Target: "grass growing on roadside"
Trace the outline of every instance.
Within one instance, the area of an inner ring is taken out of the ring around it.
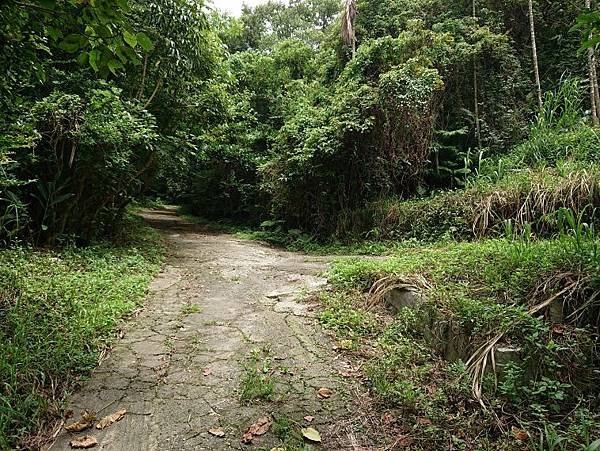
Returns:
[[[447,449],[451,445],[457,449],[549,449],[553,438],[559,438],[565,449],[585,449],[600,432],[598,379],[600,356],[598,344],[600,301],[600,240],[593,232],[575,224],[550,240],[535,240],[531,235],[517,234],[509,238],[467,243],[443,243],[411,249],[389,260],[345,259],[336,263],[329,276],[336,292],[324,295],[324,325],[334,330],[340,338],[353,337],[356,347],[376,348],[375,356],[364,364],[365,374],[379,402],[396,413],[401,428],[415,438],[417,449]],[[505,364],[501,378],[496,381],[491,370],[485,373],[483,387],[488,410],[483,410],[472,396],[470,377],[462,357],[452,361],[445,360],[450,325],[468,336],[461,349],[467,357],[498,332],[505,332],[501,345],[518,349],[519,360]],[[364,310],[366,294],[373,283],[385,277],[410,281],[418,276],[426,280],[425,301],[416,309],[403,310],[395,316]],[[529,307],[562,292],[563,320],[527,313]],[[365,333],[365,323],[375,326]],[[354,319],[374,317],[367,322]]]
[[[389,241],[379,241],[375,239],[358,239],[345,242],[337,241],[333,239],[323,240],[299,230],[284,231],[277,222],[267,221],[261,226],[254,227],[229,221],[213,221],[189,214],[185,208],[181,206],[179,214],[189,221],[215,231],[231,234],[240,239],[262,242],[277,247],[283,248],[289,251],[300,252],[317,255],[391,255],[407,248],[414,248],[420,244],[416,241],[395,242]]]
[[[0,251],[0,362],[0,449],[12,449],[20,440],[37,431],[49,417],[59,413],[64,395],[97,364],[99,352],[111,340],[111,336],[120,319],[135,308],[144,297],[149,283],[163,261],[163,249],[159,234],[143,224],[140,218],[128,218],[125,233],[116,244],[102,244],[82,249],[70,248],[59,250],[35,250],[22,248]]]

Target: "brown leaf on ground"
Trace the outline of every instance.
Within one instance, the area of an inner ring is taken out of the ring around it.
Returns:
[[[432,425],[432,421],[431,420],[427,418],[421,417],[422,418],[418,418],[417,423],[418,424],[422,426],[430,426]]]
[[[552,332],[557,335],[562,335],[564,334],[566,330],[566,326],[559,324],[555,324],[552,328]]]
[[[96,418],[95,412],[86,410],[81,412],[81,420],[78,421],[65,426],[65,430],[69,432],[80,432],[92,426]],[[73,415],[72,410],[71,413],[69,417]]]
[[[310,423],[311,422],[314,420],[314,416],[305,416],[304,419],[305,420]]]
[[[253,435],[258,436],[265,434],[269,429],[273,422],[269,416],[264,416],[251,425],[248,431],[252,433]]]
[[[319,443],[322,441],[321,438],[320,433],[315,429],[310,427],[308,428],[301,428],[302,436],[305,438],[310,441]]]
[[[526,441],[529,437],[529,433],[525,430],[517,428],[513,426],[511,430],[515,438],[519,441]]]
[[[216,427],[208,430],[209,434],[210,434],[216,437],[224,437],[225,435],[225,433],[222,428],[218,427]]]
[[[410,437],[406,435],[402,435],[400,436],[399,436],[394,445],[394,448],[397,449],[407,448],[411,446],[413,444],[414,440]]]
[[[77,437],[71,440],[69,443],[72,448],[81,449],[86,449],[94,447],[99,444],[97,440],[94,436],[88,435],[84,435],[86,436]]]
[[[66,427],[63,428],[69,432],[80,432],[91,427],[93,423],[91,421],[87,421],[83,419],[79,421],[65,426]]]
[[[382,420],[385,425],[389,425],[395,422],[396,420],[396,418],[390,413],[385,413],[382,418]]]
[[[242,443],[251,443],[255,436],[260,436],[266,433],[269,429],[273,422],[269,416],[260,417],[256,422],[251,425],[243,435],[241,439]]]
[[[317,394],[320,398],[324,399],[329,398],[331,397],[333,392],[329,389],[325,387],[323,387],[318,390]]]
[[[242,437],[240,441],[244,444],[250,444],[252,441],[254,437],[250,432],[245,432]]]
[[[121,420],[125,415],[126,414],[126,410],[124,409],[120,409],[112,414],[104,417],[96,424],[96,428],[99,429],[103,429],[110,426],[116,422]]]

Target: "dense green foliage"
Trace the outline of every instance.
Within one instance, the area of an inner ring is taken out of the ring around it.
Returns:
[[[158,234],[137,221],[128,220],[127,232],[118,237],[115,244],[106,243],[84,249],[68,248],[60,252],[18,248],[0,253],[0,378],[0,449],[9,449],[27,434],[35,433],[49,413],[58,413],[61,409],[62,396],[87,372],[94,368],[98,362],[98,353],[114,335],[114,330],[123,315],[132,311],[144,297],[149,282],[161,264],[163,251]],[[37,443],[29,443],[33,450]]]
[[[512,147],[521,142],[534,111],[535,97],[531,75],[530,41],[525,5],[518,2],[477,2],[475,18],[471,5],[430,0],[414,2],[358,2],[356,25],[358,47],[355,59],[344,45],[329,1],[295,2],[289,8],[272,2],[253,9],[245,9],[240,19],[218,16],[212,17],[213,25],[231,53],[224,63],[227,72],[213,81],[213,94],[202,107],[211,113],[201,128],[203,149],[189,168],[187,184],[181,180],[182,172],[178,170],[174,190],[163,193],[178,199],[203,216],[260,222],[283,219],[285,228],[343,237],[373,228],[368,204],[389,197],[405,198],[443,188],[462,186],[486,158],[491,161],[508,154]],[[581,36],[570,28],[586,6],[570,2],[557,12],[555,2],[540,2],[536,10],[543,87],[553,91],[567,75],[583,78],[586,74],[585,61],[578,52]],[[586,105],[578,103],[578,120],[585,116]],[[562,149],[576,149],[565,142],[556,144]],[[575,97],[584,102],[583,89]]]
[[[112,233],[132,199],[143,191],[162,159],[177,158],[175,153],[194,148],[194,139],[189,137],[189,126],[197,120],[195,99],[203,96],[203,83],[213,72],[220,50],[217,36],[208,30],[208,23],[202,3],[182,0],[162,0],[143,2],[109,0],[94,2],[48,0],[25,3],[10,0],[0,5],[0,23],[2,34],[0,106],[0,242],[6,244],[20,239],[42,245],[67,239],[83,242]]]
[[[112,248],[94,245],[100,239],[118,236],[128,204],[143,195],[180,203],[192,214],[252,228],[245,235],[308,251],[406,254],[389,262],[363,261],[338,265],[331,276],[338,291],[326,297],[321,321],[357,349],[371,339],[375,355],[365,374],[382,401],[407,413],[405,428],[424,418],[436,423],[419,434],[421,449],[467,448],[474,444],[490,450],[519,446],[505,427],[527,428],[533,449],[548,449],[553,439],[566,449],[588,446],[597,427],[598,329],[598,237],[600,198],[600,137],[593,112],[599,29],[598,0],[494,0],[294,0],[286,4],[271,0],[243,11],[239,19],[211,9],[201,0],[5,0],[0,5],[0,244],[7,249],[0,254],[0,337],[10,345],[0,348],[0,447],[9,447],[33,430],[51,405],[47,390],[61,374],[61,391],[93,365],[95,353],[121,316],[139,300],[159,260],[155,243]],[[484,376],[487,411],[470,398],[464,362],[447,363],[438,343],[425,337],[423,321],[468,325],[468,351],[501,330],[504,344],[520,346],[524,361],[509,368],[497,386]],[[419,280],[427,295],[426,307],[379,321],[378,313],[364,311],[364,292],[380,278]],[[533,303],[556,296],[573,315],[558,320],[527,312]],[[246,397],[269,397],[268,380],[264,392]],[[54,340],[44,349],[41,336]],[[249,365],[248,381],[258,374]],[[104,297],[108,284],[118,288]],[[572,374],[588,378],[580,384]]]

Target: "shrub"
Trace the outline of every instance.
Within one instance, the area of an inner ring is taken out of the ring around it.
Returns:
[[[144,176],[152,167],[157,136],[153,117],[134,104],[121,99],[121,90],[104,83],[99,83],[78,94],[55,91],[43,99],[25,107],[26,124],[20,128],[29,131],[29,139],[12,152],[11,175],[17,181],[10,189],[12,200],[5,194],[0,201],[0,211],[11,211],[18,202],[26,206],[28,223],[25,238],[32,237],[36,244],[48,243],[53,244],[62,236],[71,236],[85,241],[112,233],[133,196],[141,190]]]

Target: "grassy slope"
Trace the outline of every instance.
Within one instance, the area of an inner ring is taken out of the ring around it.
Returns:
[[[109,343],[121,318],[134,309],[144,297],[149,283],[163,261],[163,248],[158,233],[144,225],[138,217],[128,220],[125,234],[117,244],[95,246],[83,249],[65,249],[60,251],[21,249],[0,251],[0,366],[0,449],[9,449],[22,438],[36,432],[51,415],[58,412],[65,394],[96,365],[100,350]]]
[[[588,317],[556,327],[541,315],[529,315],[526,311],[531,305],[547,299],[581,274],[582,280],[569,296],[571,311],[600,289],[599,238],[589,236],[578,242],[572,235],[558,239],[534,242],[493,240],[471,243],[449,243],[415,248],[384,261],[358,259],[338,261],[330,275],[335,291],[323,297],[325,309],[321,315],[322,324],[335,331],[343,347],[350,350],[374,349],[372,357],[364,363],[365,374],[382,408],[397,416],[397,427],[414,439],[416,449],[447,449],[451,445],[459,449],[549,449],[555,433],[563,438],[562,444],[555,449],[584,449],[600,432],[598,377],[600,353],[597,348],[597,322],[593,325]],[[502,344],[521,348],[519,360],[509,366],[496,386],[489,371],[484,382],[485,401],[492,410],[484,411],[474,399],[464,362],[443,360],[445,338],[432,340],[427,334],[440,324],[468,333],[467,351],[469,355],[498,331],[506,332]],[[373,283],[384,277],[422,284],[427,301],[417,309],[392,315],[381,309],[366,309],[369,297],[366,293]],[[519,442],[517,434],[526,430],[529,436]]]

